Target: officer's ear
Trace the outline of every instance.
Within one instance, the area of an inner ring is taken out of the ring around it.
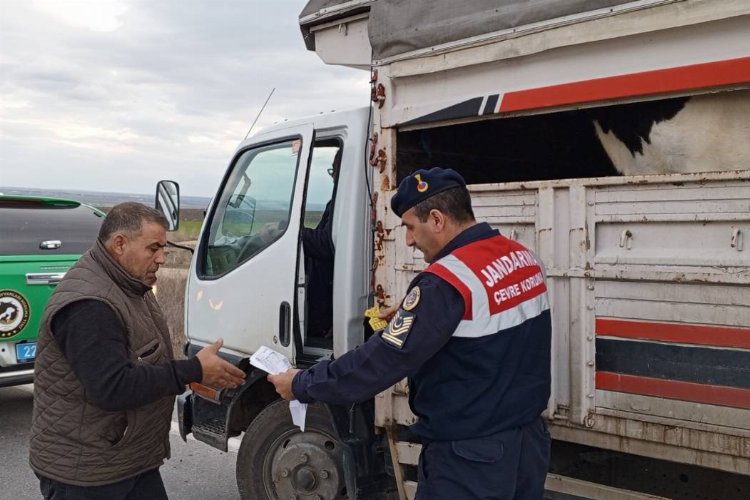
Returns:
[[[435,232],[442,232],[445,228],[446,222],[446,216],[440,211],[436,209],[432,209],[429,214],[428,221]]]

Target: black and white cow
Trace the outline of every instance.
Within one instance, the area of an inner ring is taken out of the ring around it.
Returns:
[[[750,169],[750,89],[688,97],[680,97],[592,108],[487,120],[399,133],[397,163],[400,177],[419,168],[428,168],[436,165],[453,166],[460,169],[470,183],[499,182],[627,175],[653,174]]]
[[[595,130],[598,138],[617,171],[624,175],[656,174],[750,169],[750,91],[735,91],[614,106],[596,111],[592,111]]]

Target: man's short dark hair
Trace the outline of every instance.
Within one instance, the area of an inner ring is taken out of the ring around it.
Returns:
[[[418,203],[413,207],[416,215],[421,222],[426,222],[429,216],[431,210],[435,209],[448,216],[459,223],[473,222],[475,219],[471,203],[471,198],[468,190],[464,186],[460,186],[443,191],[428,198]]]
[[[100,229],[98,237],[100,241],[105,242],[116,232],[121,231],[132,235],[141,232],[144,222],[156,223],[169,230],[169,222],[163,214],[155,209],[140,203],[134,202],[124,202],[113,207],[107,214]]]

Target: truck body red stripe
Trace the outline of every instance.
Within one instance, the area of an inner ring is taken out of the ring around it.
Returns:
[[[549,86],[526,90],[508,92],[504,95],[499,112],[501,113],[561,106],[581,103],[611,100],[630,97],[683,92],[700,89],[725,87],[731,85],[750,83],[750,57],[740,58],[609,77]]]
[[[596,318],[596,336],[605,336],[651,340],[666,342],[750,349],[750,328],[680,323],[654,322],[605,318]]]
[[[669,380],[606,372],[596,372],[596,389],[644,395],[723,406],[750,409],[750,390],[739,388],[694,383],[681,381]]]

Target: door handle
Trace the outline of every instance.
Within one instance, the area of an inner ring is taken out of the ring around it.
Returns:
[[[732,234],[730,246],[738,251],[743,251],[743,233],[739,228],[735,228]]]
[[[291,324],[291,305],[285,301],[281,303],[279,311],[279,340],[282,346],[286,347],[289,346],[291,335],[290,336]]]
[[[55,273],[26,273],[26,281],[27,285],[55,285],[59,283],[66,273],[63,272],[59,272]]]
[[[631,243],[633,235],[631,231],[627,229],[621,233],[619,244],[619,245],[622,249],[624,247],[628,250],[632,249],[631,248]]]
[[[62,242],[59,240],[45,240],[47,241],[42,241],[39,246],[40,249],[47,250],[53,250],[58,249],[62,246]]]

